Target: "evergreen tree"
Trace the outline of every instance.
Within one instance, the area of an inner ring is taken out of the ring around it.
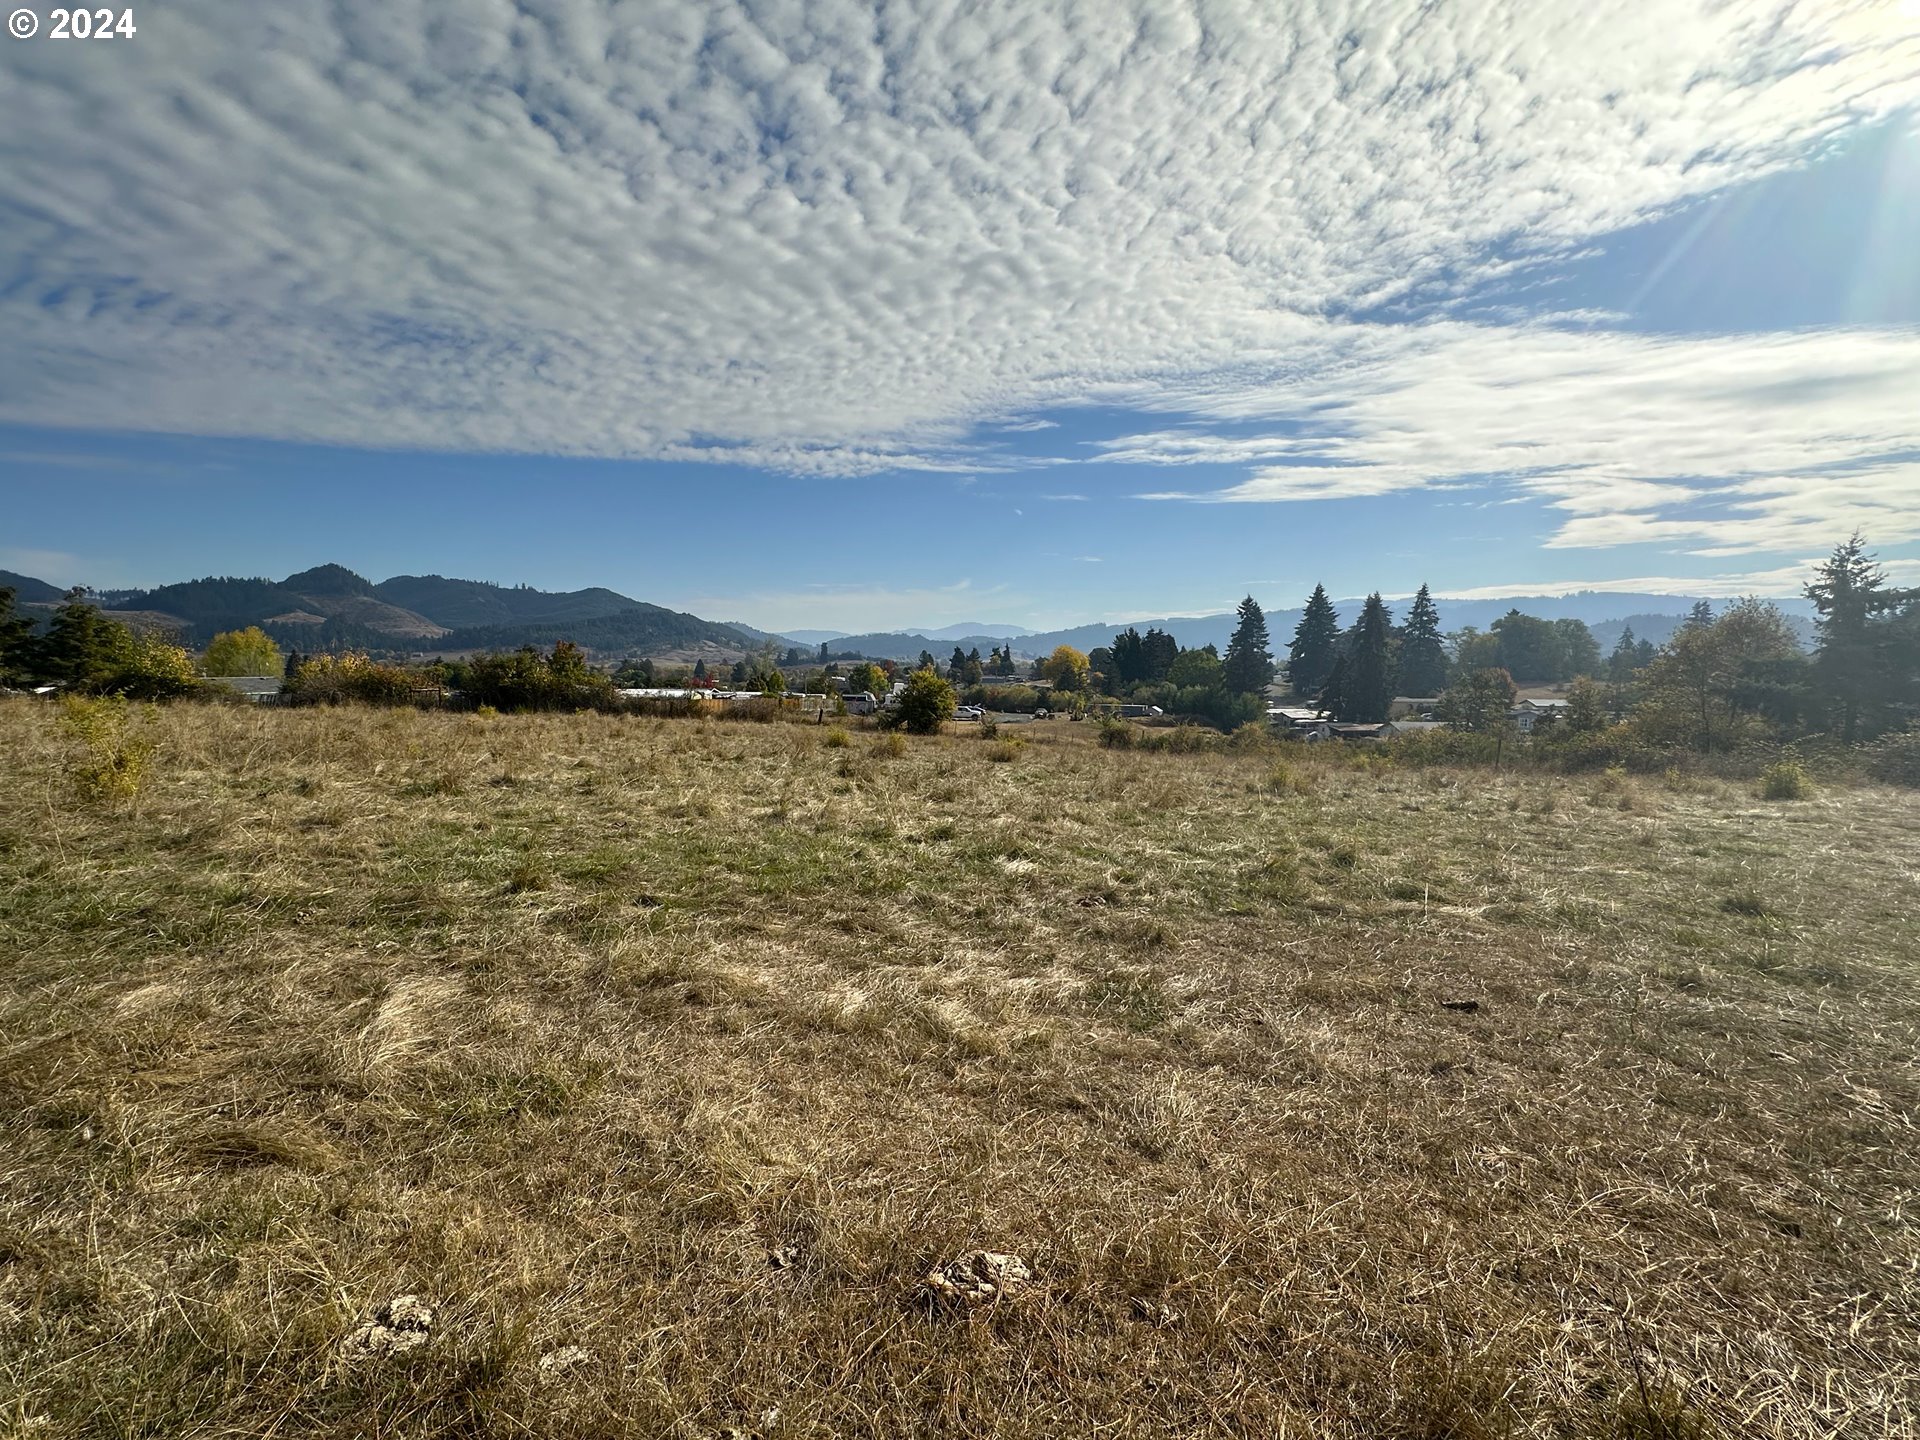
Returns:
[[[933,655],[928,651],[923,649],[920,653],[915,669],[930,670],[935,669],[935,661]]]
[[[69,592],[36,647],[33,668],[44,677],[78,689],[98,688],[132,658],[133,640],[130,630],[81,598],[85,591],[77,588]]]
[[[1160,683],[1166,680],[1180,651],[1177,641],[1171,634],[1151,627],[1142,640],[1142,678],[1150,683]]]
[[[709,677],[704,659],[696,660],[693,672],[693,679],[697,682],[703,682]]]
[[[957,681],[964,678],[967,661],[966,654],[957,644],[952,653],[949,666],[949,676]]]
[[[1884,589],[1886,575],[1867,551],[1862,537],[1857,533],[1838,547],[1804,590],[1818,612],[1819,647],[1813,668],[1833,722],[1848,743],[1882,729],[1902,678],[1899,666],[1890,664],[1887,643],[1893,632],[1881,619],[1900,597]]]
[[[0,686],[26,677],[32,647],[31,638],[34,622],[31,618],[15,614],[15,589],[0,586]]]
[[[1238,608],[1238,622],[1229,642],[1223,662],[1226,687],[1234,693],[1260,693],[1273,678],[1274,665],[1264,612],[1250,595],[1245,597]]]
[[[1709,600],[1702,599],[1695,602],[1691,607],[1683,628],[1698,628],[1713,625],[1715,618],[1713,608]]]
[[[1631,626],[1627,625],[1623,629],[1621,635],[1609,657],[1607,668],[1609,681],[1616,686],[1628,683],[1638,667],[1635,636]]]
[[[1438,696],[1446,686],[1448,661],[1437,612],[1426,584],[1422,584],[1409,611],[1401,639],[1396,683],[1400,694],[1412,697]]]
[[[829,660],[829,647],[828,642],[823,640],[819,646],[818,658],[820,663],[824,666]]]
[[[1316,697],[1317,707],[1329,717],[1337,721],[1345,721],[1348,706],[1348,690],[1349,668],[1348,657],[1337,653],[1322,686]]]
[[[1317,695],[1327,686],[1338,654],[1340,633],[1338,616],[1322,585],[1316,585],[1290,643],[1288,672],[1290,685],[1298,696]]]
[[[296,649],[290,649],[286,655],[283,674],[285,678],[290,679],[295,676],[306,658]]]
[[[1111,651],[1115,682],[1123,688],[1146,679],[1142,637],[1133,626],[1116,635]]]
[[[1354,647],[1343,685],[1341,719],[1356,723],[1380,723],[1387,719],[1391,703],[1393,665],[1391,615],[1379,592],[1367,597],[1358,626]]]

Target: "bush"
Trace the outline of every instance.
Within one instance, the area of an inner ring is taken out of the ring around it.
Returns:
[[[1799,800],[1809,798],[1813,792],[1812,782],[1803,767],[1796,762],[1784,761],[1767,766],[1761,773],[1761,797],[1770,800]]]
[[[1097,722],[1097,731],[1099,742],[1103,747],[1111,749],[1134,749],[1142,733],[1138,727],[1124,720],[1109,716],[1101,716]]]
[[[379,705],[399,705],[411,702],[416,677],[403,667],[377,663],[360,653],[351,652],[339,656],[323,655],[304,660],[283,683],[282,693],[295,704],[338,704],[351,702]]]
[[[852,744],[850,734],[843,728],[836,726],[828,730],[823,738],[823,747],[831,749],[838,749],[847,748]]]
[[[612,678],[588,667],[583,652],[570,642],[561,641],[545,656],[530,645],[508,654],[489,654],[476,657],[468,663],[463,692],[471,702],[491,704],[502,710],[549,710],[612,709],[616,703]]]
[[[1267,724],[1263,720],[1246,722],[1235,729],[1229,738],[1234,749],[1245,751],[1261,751],[1275,743]]]
[[[913,671],[905,683],[905,687],[886,719],[916,734],[932,734],[938,732],[942,724],[952,718],[958,704],[953,686],[930,668]]]
[[[133,799],[141,789],[157,744],[149,734],[129,732],[129,705],[124,697],[92,698],[70,695],[62,699],[62,719],[67,730],[82,742],[85,754],[69,762],[68,773],[81,795],[88,800]]]

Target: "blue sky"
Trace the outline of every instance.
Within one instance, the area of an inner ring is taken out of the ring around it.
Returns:
[[[1285,607],[1311,588],[1493,594],[1586,588],[1792,594],[1807,563],[1858,526],[1901,579],[1920,578],[1920,9],[1909,0],[1793,7],[1185,3],[890,6],[882,26],[861,6],[541,0],[281,7],[175,0],[123,42],[0,45],[11,122],[0,153],[0,567],[105,587],[343,562],[371,576],[430,571],[567,589],[588,584],[768,629],[1070,623],[1227,608],[1244,592]]]

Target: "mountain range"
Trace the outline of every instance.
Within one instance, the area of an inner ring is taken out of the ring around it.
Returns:
[[[922,630],[854,634],[818,629],[774,633],[740,622],[716,622],[643,602],[599,586],[563,593],[432,575],[400,575],[375,583],[337,564],[323,564],[276,581],[262,578],[210,577],[143,590],[102,592],[92,599],[137,627],[172,629],[188,644],[203,645],[217,632],[257,624],[287,649],[360,648],[382,654],[449,654],[573,640],[603,660],[631,656],[728,657],[765,646],[813,651],[824,642],[832,654],[912,661],[924,651],[944,660],[954,647],[983,653],[1009,642],[1017,655],[1046,655],[1062,643],[1086,651],[1108,645],[1130,622],[1137,630],[1161,629],[1187,648],[1211,644],[1223,651],[1237,622],[1234,612],[1091,624],[1044,632],[973,622]],[[1588,624],[1605,650],[1629,624],[1638,638],[1663,644],[1698,597],[1582,591],[1571,595],[1459,600],[1435,597],[1444,629],[1485,628],[1512,608],[1547,619],[1576,618]],[[33,577],[0,571],[0,586],[12,587],[24,611],[47,613],[65,592]],[[1282,651],[1302,613],[1297,609],[1266,611],[1272,649]],[[1805,602],[1781,602],[1805,641],[1812,635]],[[1352,621],[1362,601],[1336,601],[1343,620]]]

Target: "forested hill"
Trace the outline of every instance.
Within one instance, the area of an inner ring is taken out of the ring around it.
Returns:
[[[372,593],[382,601],[431,618],[434,622],[449,629],[508,626],[519,624],[546,625],[607,617],[634,611],[668,613],[605,588],[596,587],[570,592],[546,592],[526,586],[509,586],[432,575],[401,575],[372,586]]]
[[[0,569],[0,589],[13,589],[17,602],[22,604],[43,603],[55,603],[63,598],[63,592],[54,586],[36,578]]]
[[[166,628],[197,648],[221,632],[258,625],[286,649],[304,650],[356,648],[379,654],[516,648],[524,644],[548,645],[565,638],[605,656],[642,655],[692,647],[737,653],[762,643],[763,636],[635,600],[603,587],[560,593],[431,575],[400,575],[377,584],[340,565],[323,564],[279,580],[256,577],[211,577],[102,597],[111,613],[140,628]],[[0,583],[13,585],[22,604],[45,613],[64,593],[34,578],[0,573]]]
[[[422,647],[437,652],[512,649],[527,644],[545,647],[564,638],[600,656],[647,655],[673,650],[712,649],[736,655],[755,647],[749,639],[734,628],[654,605],[628,601],[627,607],[614,613],[582,619],[528,621],[454,629]]]

